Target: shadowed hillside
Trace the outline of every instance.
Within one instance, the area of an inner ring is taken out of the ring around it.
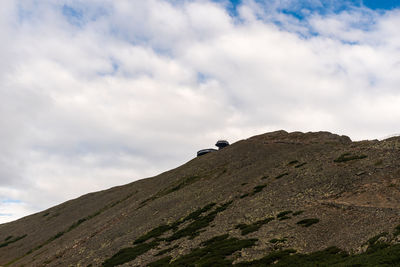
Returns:
[[[400,225],[400,137],[395,137],[381,141],[352,142],[348,137],[335,135],[327,132],[307,133],[278,131],[257,136],[236,143],[222,150],[196,158],[177,168],[154,177],[111,189],[85,195],[44,211],[13,222],[0,225],[0,266],[114,266],[122,264],[126,266],[189,266],[194,263],[198,266],[265,266],[271,264],[275,266],[313,265],[317,262],[323,265],[351,265],[370,266],[400,263],[399,255]]]

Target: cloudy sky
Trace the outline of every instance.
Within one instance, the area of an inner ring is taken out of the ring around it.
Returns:
[[[354,140],[380,138],[400,132],[400,1],[268,0],[219,1],[205,0],[1,0],[0,21],[0,223],[13,220],[87,193],[151,176],[180,165],[193,158],[197,150],[212,146],[217,139],[224,138],[232,142],[277,129],[308,131],[324,130],[350,136]]]

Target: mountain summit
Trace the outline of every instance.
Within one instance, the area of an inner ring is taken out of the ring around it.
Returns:
[[[153,177],[103,191],[88,194],[36,214],[0,226],[0,266],[7,266],[141,266],[269,266],[302,266],[359,264],[359,266],[399,264],[400,210],[400,137],[395,137],[384,140],[353,142],[347,137],[324,132],[313,132],[307,133],[278,131],[256,136],[235,143],[221,150],[198,157],[177,168]]]

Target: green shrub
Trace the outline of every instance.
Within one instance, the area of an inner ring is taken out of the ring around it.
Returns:
[[[263,189],[264,188],[268,185],[264,184],[263,185],[259,185],[254,187],[253,189],[253,193],[257,193],[262,191]]]
[[[246,198],[245,197],[249,196],[249,193],[246,193],[242,195],[241,194],[240,199]]]
[[[188,254],[182,256],[171,262],[170,263],[171,257],[166,257],[155,262],[148,264],[152,267],[163,266],[209,266],[232,266],[232,259],[225,258],[231,255],[235,252],[240,250],[246,248],[253,246],[258,239],[248,239],[242,240],[235,238],[229,238],[228,234],[223,235],[215,237],[209,240],[202,243],[203,247],[197,248],[193,250]]]
[[[298,210],[300,211],[293,212],[292,216],[293,214],[293,216],[297,216],[305,212],[302,210]]]
[[[154,241],[153,242],[140,244],[134,247],[123,248],[110,258],[104,261],[102,265],[102,266],[107,267],[111,267],[123,264],[124,263],[129,262],[133,260],[137,257],[145,253],[151,249],[157,246],[158,246],[158,242]]]
[[[302,226],[304,227],[308,227],[319,222],[321,220],[314,218],[308,218],[310,219],[305,219],[297,222],[297,224]]]
[[[277,218],[280,218],[285,216],[293,212],[290,210],[286,210],[288,211],[283,211],[277,214]]]
[[[8,236],[4,241],[4,242],[0,244],[0,248],[3,247],[9,246],[8,245],[16,242],[26,237],[28,235],[26,234],[23,235],[18,237],[12,238],[12,236]]]
[[[270,217],[265,219],[257,221],[251,224],[239,224],[234,228],[239,229],[240,229],[242,235],[246,235],[253,232],[257,231],[264,225],[275,219],[272,217]]]
[[[345,153],[341,155],[336,159],[333,161],[337,163],[350,161],[355,160],[367,158],[367,156],[365,155],[353,155],[350,153]]]
[[[305,162],[300,164],[299,164],[295,166],[295,168],[299,168],[307,164],[307,162]]]
[[[367,242],[368,245],[372,245],[376,243],[379,239],[380,238],[388,235],[388,233],[386,232],[382,232],[384,233],[381,233],[369,239]]]
[[[169,225],[164,225],[166,224],[162,225],[161,225],[153,229],[140,237],[134,241],[134,244],[137,244],[142,243],[152,238],[158,237],[160,236],[167,231],[171,229]]]
[[[289,173],[283,173],[279,175],[274,178],[279,179],[287,175],[289,175]]]
[[[395,236],[396,236],[400,235],[400,225],[398,225],[398,227],[397,225],[393,234]]]
[[[288,164],[288,165],[292,165],[300,162],[297,160],[292,160],[294,161],[290,161]]]
[[[165,240],[169,242],[185,237],[193,238],[199,235],[201,229],[202,229],[208,226],[214,219],[217,215],[219,213],[225,210],[232,202],[232,201],[225,203],[216,208],[215,210],[206,215],[200,216],[199,217],[198,213],[189,217],[195,218],[195,220],[184,228],[173,233],[173,235],[165,239]],[[214,206],[215,204],[213,203],[208,205],[202,210],[207,210]]]
[[[147,265],[150,267],[161,267],[170,266],[170,262],[172,259],[172,257],[168,256],[163,258],[162,258]]]
[[[198,218],[201,214],[206,212],[213,208],[216,204],[217,203],[211,203],[201,208],[200,208],[186,216],[182,221],[182,223],[189,220],[194,220],[198,219]]]
[[[155,256],[158,256],[163,255],[179,247],[180,246],[176,245],[170,248],[165,249],[158,252]]]

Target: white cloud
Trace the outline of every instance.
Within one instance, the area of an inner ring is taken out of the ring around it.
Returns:
[[[49,1],[5,1],[0,12],[0,56],[5,59],[0,64],[0,144],[2,151],[0,158],[0,199],[19,199],[20,203],[0,204],[1,213],[13,215],[0,217],[1,222],[39,210],[84,193],[146,177],[177,166],[194,157],[196,150],[213,145],[218,137],[234,141],[271,130],[328,130],[357,139],[382,137],[399,131],[395,126],[399,119],[400,39],[396,33],[400,11],[378,13],[362,8],[354,8],[338,13],[323,15],[311,14],[302,20],[281,13],[278,6],[247,0],[239,7],[238,17],[230,17],[224,5],[205,1],[87,1],[72,0],[53,3]],[[314,1],[310,5],[318,6],[321,2]]]

